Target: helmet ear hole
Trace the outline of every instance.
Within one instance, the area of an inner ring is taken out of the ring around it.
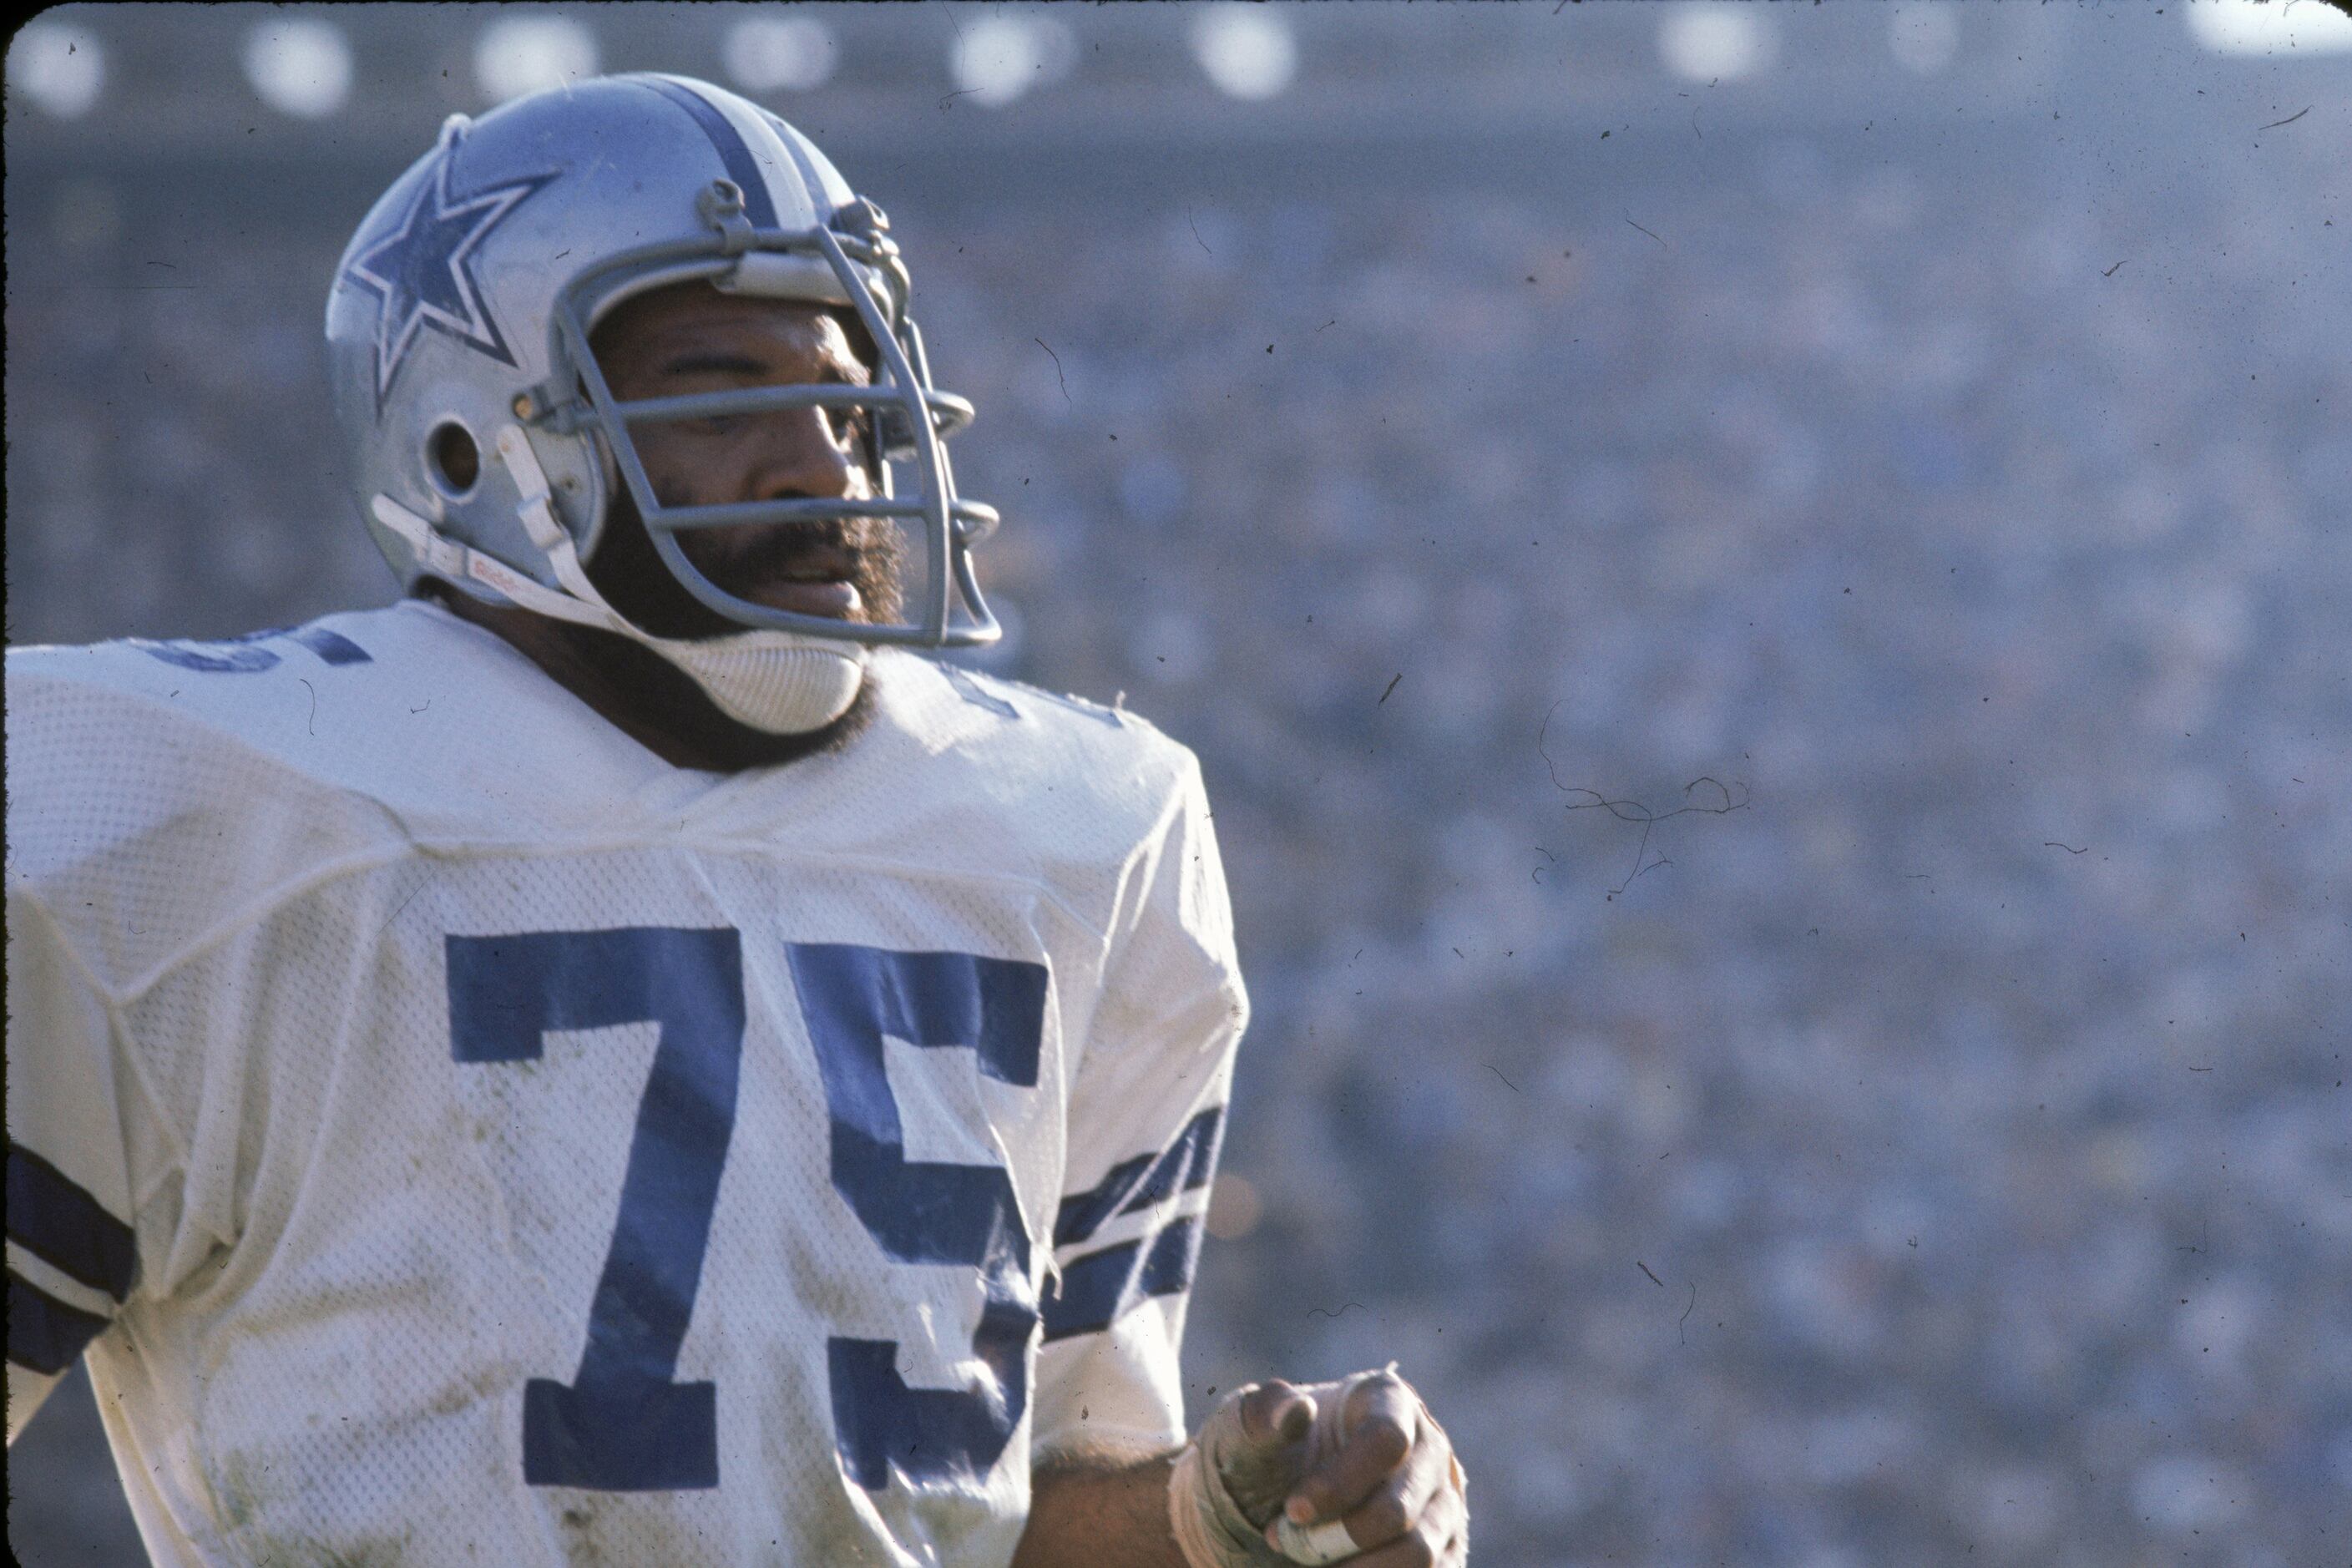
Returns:
[[[427,437],[425,455],[426,469],[436,487],[450,499],[461,500],[471,494],[480,477],[480,457],[478,444],[466,425],[455,419],[446,419],[436,425]]]

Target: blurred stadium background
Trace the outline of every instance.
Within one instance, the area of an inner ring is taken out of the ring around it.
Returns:
[[[11,642],[237,633],[389,595],[335,465],[318,335],[331,266],[359,216],[447,113],[592,69],[672,68],[738,85],[809,130],[897,221],[942,380],[982,410],[959,467],[1009,521],[983,564],[1017,618],[1009,673],[1143,710],[1204,757],[1256,1005],[1188,1350],[1193,1398],[1270,1371],[1321,1376],[1396,1356],[1448,1423],[1473,1474],[1481,1564],[2322,1564],[2352,1560],[2352,21],[2325,7],[2175,3],[2139,6],[590,7],[64,6],[15,35],[6,63],[6,617]],[[10,1539],[27,1565],[138,1560],[93,1409],[79,1380],[10,1456]]]

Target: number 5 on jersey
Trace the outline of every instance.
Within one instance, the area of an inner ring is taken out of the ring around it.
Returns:
[[[461,1063],[502,1063],[539,1058],[545,1033],[655,1021],[660,1035],[632,1140],[614,1230],[590,1310],[586,1345],[573,1382],[531,1379],[524,1391],[523,1468],[527,1483],[614,1490],[684,1489],[719,1485],[715,1384],[672,1381],[699,1279],[735,1113],[745,1008],[739,933],[730,928],[641,928],[446,938],[453,1057]],[[972,1344],[983,1373],[972,1390],[911,1389],[896,1372],[897,1342],[831,1337],[827,1352],[836,1444],[845,1471],[863,1488],[882,1489],[895,1470],[910,1485],[976,1479],[995,1464],[1026,1408],[1026,1349],[1038,1321],[1026,1229],[1002,1167],[910,1162],[884,1065],[886,1036],[922,1047],[971,1047],[983,1074],[1021,1088],[1036,1085],[1047,976],[1040,964],[949,952],[902,952],[845,944],[793,944],[786,951],[828,1101],[833,1184],[888,1257],[905,1263],[958,1264],[979,1269],[987,1299]]]

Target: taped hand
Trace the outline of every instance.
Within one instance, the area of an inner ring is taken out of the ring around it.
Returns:
[[[1444,1433],[1393,1365],[1332,1383],[1299,1386],[1278,1380],[1237,1390],[1212,1412],[1171,1476],[1171,1515],[1178,1542],[1192,1568],[1265,1568],[1350,1561],[1367,1568],[1418,1568],[1466,1563],[1466,1479]]]

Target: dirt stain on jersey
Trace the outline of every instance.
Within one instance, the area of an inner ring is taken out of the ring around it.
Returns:
[[[504,1361],[476,1372],[445,1391],[425,1406],[425,1415],[436,1416],[456,1415],[476,1403],[499,1399],[517,1380],[517,1370]]]
[[[559,1517],[563,1538],[565,1561],[583,1568],[602,1568],[610,1562],[595,1531],[598,1522],[594,1510],[587,1506],[574,1506],[563,1509]]]
[[[213,1513],[226,1533],[247,1543],[248,1560],[258,1568],[396,1568],[404,1560],[409,1536],[362,1535],[342,1542],[330,1542],[307,1535],[277,1532],[257,1523],[268,1495],[241,1455],[229,1457],[215,1478],[207,1467],[204,1473]]]

